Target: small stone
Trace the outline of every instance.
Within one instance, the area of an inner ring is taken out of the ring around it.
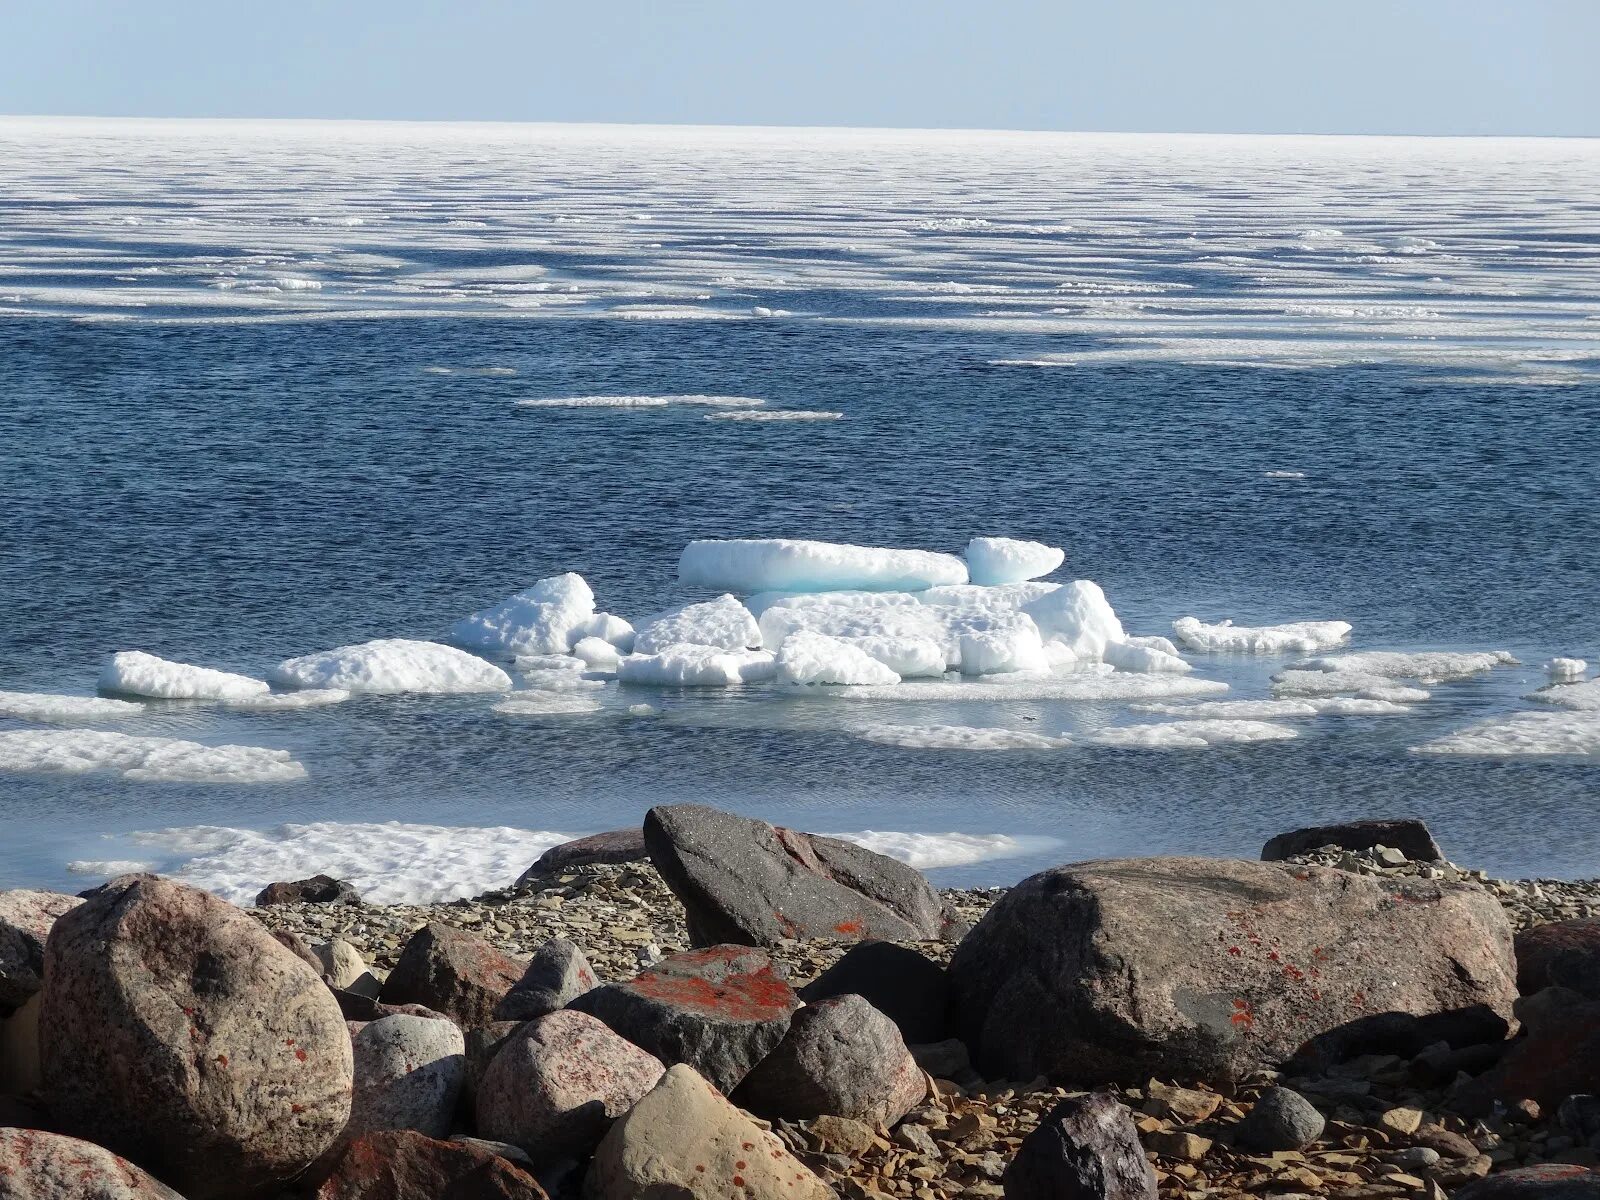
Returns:
[[[1215,1093],[1169,1085],[1154,1080],[1146,1088],[1147,1100],[1145,1111],[1154,1115],[1168,1117],[1182,1124],[1195,1124],[1206,1120],[1214,1114],[1222,1102],[1222,1097]]]
[[[1274,1087],[1258,1098],[1249,1112],[1235,1129],[1235,1140],[1240,1147],[1266,1153],[1302,1149],[1322,1135],[1325,1125],[1324,1117],[1311,1102],[1299,1093],[1285,1087]]]
[[[1408,860],[1404,852],[1394,847],[1374,847],[1375,854],[1379,863],[1386,867],[1393,868],[1405,866]]]
[[[894,1130],[893,1139],[895,1143],[928,1159],[937,1160],[942,1157],[942,1152],[925,1126],[911,1123],[902,1123]]]
[[[1421,1127],[1425,1115],[1421,1110],[1407,1107],[1394,1107],[1383,1112],[1378,1119],[1378,1124],[1386,1130],[1404,1135],[1414,1134]]]
[[[871,1126],[859,1120],[831,1115],[824,1115],[809,1123],[808,1130],[821,1152],[857,1157],[871,1150],[877,1141]]]
[[[1180,1131],[1158,1131],[1146,1136],[1145,1145],[1160,1156],[1188,1161],[1198,1161],[1208,1153],[1214,1144],[1211,1140],[1192,1133]]]
[[[1403,1149],[1392,1155],[1390,1161],[1408,1170],[1430,1168],[1441,1162],[1441,1154],[1436,1150],[1427,1146],[1415,1146]]]

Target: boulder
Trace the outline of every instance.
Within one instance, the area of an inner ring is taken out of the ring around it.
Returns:
[[[410,1015],[454,1023],[450,1017],[420,1004],[385,1004],[368,993],[329,988],[347,1021],[358,1022],[367,1022],[394,1015]]]
[[[1470,1182],[1455,1192],[1455,1200],[1600,1200],[1600,1173],[1583,1166],[1569,1164],[1548,1163],[1504,1171]]]
[[[799,1002],[790,986],[776,974],[766,952],[744,946],[726,944],[667,956],[632,980],[601,986],[578,997],[571,1006],[596,1018],[667,1065],[687,1063],[723,1092],[731,1092],[752,1068],[782,1041]]]
[[[1518,991],[1529,996],[1547,986],[1563,986],[1600,999],[1600,918],[1580,918],[1534,926],[1516,933],[1515,946]]]
[[[84,1135],[140,1163],[196,1200],[250,1196],[292,1176],[326,1149],[349,1119],[352,1082],[352,1046],[336,1001],[314,972],[248,914],[204,892],[159,879],[128,877],[58,919],[46,948],[40,1027],[43,1091],[55,1121],[64,1132]]]
[[[476,1112],[476,1097],[483,1077],[494,1058],[510,1037],[518,1031],[524,1023],[517,1021],[497,1022],[465,1031],[467,1067],[464,1091],[463,1111],[470,1119]]]
[[[685,908],[689,937],[696,947],[722,943],[768,946],[792,938],[934,940],[945,930],[939,897],[918,871],[895,860],[841,840],[804,834],[696,804],[653,807],[646,815],[643,833],[653,863]]]
[[[637,827],[594,834],[563,843],[548,850],[518,878],[514,887],[523,888],[572,868],[592,864],[618,864],[645,861],[648,857],[642,831]]]
[[[323,962],[299,934],[291,930],[271,930],[272,937],[320,975],[323,971]]]
[[[892,1126],[927,1097],[928,1080],[909,1052],[895,1024],[860,996],[846,995],[819,1001],[795,1012],[784,1040],[749,1072],[732,1096],[737,1104],[764,1117],[806,1121],[826,1114]]]
[[[1130,1112],[1109,1093],[1094,1093],[1061,1101],[1023,1141],[1003,1177],[1005,1200],[1156,1200],[1156,1177],[1142,1147]]]
[[[331,1165],[331,1171],[314,1194],[315,1200],[549,1200],[545,1192],[530,1173],[480,1144],[436,1140],[414,1130],[373,1131],[345,1146]]]
[[[589,1155],[615,1119],[630,1108],[656,1084],[665,1070],[661,1062],[586,1013],[563,1009],[531,1021],[509,1039],[491,1061],[481,1081],[476,1098],[477,1130],[485,1137],[519,1146],[541,1165]]]
[[[783,1144],[732,1105],[688,1065],[670,1066],[659,1083],[612,1126],[597,1149],[584,1187],[590,1200],[638,1200],[642,1197],[673,1197],[677,1200],[724,1200],[736,1196],[744,1200],[836,1200],[836,1194],[784,1148]]]
[[[1299,829],[1272,837],[1264,846],[1261,855],[1262,861],[1278,861],[1331,845],[1350,851],[1364,851],[1379,845],[1398,849],[1411,861],[1439,861],[1445,857],[1423,821],[1411,818],[1386,819],[1367,819]]]
[[[128,1161],[92,1143],[49,1132],[18,1128],[0,1128],[0,1200],[184,1200],[180,1195]]]
[[[913,949],[881,941],[865,941],[855,945],[811,983],[798,992],[807,1004],[836,996],[852,994],[860,996],[893,1021],[908,1044],[937,1043],[951,1035],[949,984],[945,968]]]
[[[1525,1032],[1491,1068],[1453,1092],[1453,1102],[1464,1115],[1487,1115],[1497,1104],[1507,1106],[1530,1099],[1553,1113],[1567,1097],[1594,1092],[1600,1083],[1600,1003],[1563,988],[1549,987],[1522,1001],[1516,1009]]]
[[[563,938],[554,938],[543,944],[534,954],[522,976],[496,1007],[495,1020],[532,1020],[564,1008],[579,996],[597,986],[600,981],[582,951],[575,943]]]
[[[381,986],[358,951],[344,939],[336,937],[311,948],[319,967],[320,973],[329,987],[337,992],[347,992],[375,998],[380,994]]]
[[[1273,1087],[1259,1097],[1245,1117],[1235,1128],[1235,1144],[1245,1150],[1260,1153],[1300,1150],[1320,1137],[1325,1127],[1325,1119],[1312,1103],[1299,1093],[1285,1087]]]
[[[1476,885],[1373,878],[1327,868],[1194,858],[1149,858],[1090,862],[1054,868],[1023,881],[993,905],[957,949],[950,969],[960,1027],[978,1068],[989,1078],[1028,1079],[1044,1074],[1059,1082],[1141,1082],[1151,1077],[1229,1079],[1294,1060],[1303,1068],[1370,1050],[1412,1053],[1437,1040],[1459,1044],[1505,1037],[1515,996],[1510,927],[1496,898]]]
[[[408,1015],[391,1015],[366,1024],[353,1036],[354,1092],[346,1136],[352,1137],[378,1130],[411,1129],[442,1139],[449,1133],[466,1074],[465,1041],[462,1031],[451,1022]]]
[[[76,897],[46,892],[17,889],[0,892],[0,1017],[19,1007],[41,987],[44,945],[55,920],[83,902]]]
[[[41,997],[37,992],[8,1017],[0,1017],[0,1095],[22,1096],[34,1092],[41,1084],[38,1031]]]
[[[379,998],[386,1004],[420,1004],[446,1015],[466,1029],[490,1023],[497,1005],[521,977],[526,963],[507,957],[482,938],[446,924],[433,921],[411,935],[383,986]]]
[[[304,903],[360,905],[361,901],[360,893],[350,884],[324,874],[319,874],[303,880],[288,882],[275,882],[266,886],[257,896],[255,903],[259,907]]]

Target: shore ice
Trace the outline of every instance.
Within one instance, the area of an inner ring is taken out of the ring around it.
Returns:
[[[1399,704],[1422,702],[1431,695],[1427,690],[1398,683],[1391,677],[1355,671],[1341,671],[1327,672],[1303,669],[1288,669],[1273,675],[1272,692],[1278,697],[1352,696],[1357,698],[1386,701]]]
[[[794,539],[693,540],[681,553],[678,574],[681,583],[744,594],[774,591],[812,592],[854,589],[873,591],[915,591],[938,585],[966,583],[968,578],[966,563],[954,555],[923,550],[879,548]]]
[[[857,645],[822,634],[802,630],[786,638],[776,656],[777,678],[783,682],[795,685],[828,685],[851,686],[899,684],[901,676]]]
[[[211,746],[181,739],[129,735],[118,732],[79,730],[29,730],[0,733],[0,770],[29,773],[70,773],[109,772],[128,780],[227,783],[290,782],[307,778],[306,769],[285,750],[239,745]]]
[[[700,686],[729,686],[742,683],[771,681],[776,675],[775,658],[770,652],[757,650],[728,650],[718,647],[679,643],[654,654],[635,654],[622,658],[618,668],[618,678],[621,683],[665,687]]]
[[[898,860],[919,870],[968,865],[998,858],[1015,857],[1049,851],[1060,845],[1059,839],[1037,835],[1014,836],[1002,834],[926,833],[866,830],[852,833],[835,833],[827,835],[856,844]]]
[[[997,537],[973,537],[963,553],[972,583],[980,585],[995,585],[1022,582],[1050,574],[1062,565],[1065,555],[1062,549],[1034,541]]]
[[[763,640],[761,630],[754,616],[732,594],[725,594],[713,600],[688,604],[655,615],[641,621],[636,628],[633,649],[638,654],[656,654],[674,645],[685,644],[712,646],[727,650],[741,650],[762,646]]]
[[[1321,715],[1391,715],[1409,713],[1410,708],[1392,701],[1345,697],[1316,697],[1260,700],[1205,701],[1185,704],[1157,703],[1140,703],[1129,706],[1136,711],[1183,717],[1260,720],[1275,720],[1313,717]]]
[[[1070,739],[1022,731],[942,724],[928,725],[878,724],[860,730],[858,736],[869,742],[901,748],[972,751],[1035,750],[1054,750],[1070,744]]]
[[[1546,665],[1546,671],[1553,682],[1570,682],[1581,679],[1588,669],[1587,661],[1579,658],[1558,656],[1550,659]]]
[[[1600,756],[1600,711],[1575,711],[1571,712],[1523,712],[1481,721],[1411,748],[1413,752],[1430,754],[1493,757],[1540,756]]]
[[[1225,682],[1173,674],[1151,675],[1110,672],[1104,673],[1082,673],[1035,676],[1013,679],[1002,674],[969,681],[909,681],[893,686],[872,686],[843,689],[831,694],[860,700],[1000,702],[1022,700],[1067,700],[1100,701],[1214,695],[1229,690]]]
[[[206,700],[232,700],[267,694],[271,690],[266,682],[242,675],[172,661],[141,651],[121,651],[110,656],[101,670],[99,685],[102,689],[123,694],[165,699]]]
[[[1267,721],[1240,719],[1194,719],[1150,724],[1140,724],[1107,728],[1079,736],[1079,741],[1101,746],[1149,749],[1185,749],[1292,739],[1299,735],[1292,728]]]
[[[1301,621],[1268,626],[1236,626],[1230,619],[1207,625],[1191,615],[1172,622],[1175,636],[1188,649],[1202,652],[1271,653],[1310,652],[1330,648],[1343,642],[1353,629],[1350,623],[1341,621]]]
[[[414,693],[455,694],[507,691],[512,687],[511,677],[498,667],[466,651],[440,643],[396,638],[386,638],[284,660],[271,673],[275,681],[289,687],[316,689],[340,689],[354,692],[384,694]]]
[[[0,716],[54,724],[90,723],[129,718],[148,711],[145,705],[132,701],[95,697],[9,691],[0,691]]]

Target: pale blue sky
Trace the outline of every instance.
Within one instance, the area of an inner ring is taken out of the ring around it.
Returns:
[[[524,120],[1182,131],[1600,135],[1600,0],[808,0],[783,4],[710,0],[562,0],[0,0],[0,113]]]

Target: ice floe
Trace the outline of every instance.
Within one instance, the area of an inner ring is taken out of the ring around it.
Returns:
[[[943,584],[967,583],[967,564],[954,555],[923,550],[876,548],[793,539],[694,540],[681,552],[678,572],[681,583],[743,594],[773,591],[816,592],[846,589],[874,591],[913,591]]]
[[[852,699],[943,702],[956,701],[994,702],[1039,700],[1112,701],[1166,697],[1206,696],[1226,692],[1229,686],[1224,682],[1181,675],[1148,675],[1113,672],[1107,668],[1105,673],[1076,673],[1039,677],[998,675],[963,681],[905,681],[898,685],[845,688],[828,694]]]
[[[589,627],[595,616],[595,596],[583,577],[571,572],[538,580],[533,586],[454,623],[448,636],[455,645],[480,653],[509,656],[566,653],[578,639],[595,631]]]
[[[599,636],[587,636],[578,640],[573,647],[573,653],[585,665],[590,668],[614,669],[620,661],[621,651],[611,642]]]
[[[1063,643],[1080,659],[1092,661],[1102,660],[1107,644],[1126,641],[1125,630],[1098,584],[1088,580],[1075,580],[1021,604],[1021,611],[1034,621],[1043,635]]]
[[[1481,721],[1412,748],[1416,753],[1492,757],[1543,756],[1600,756],[1600,710],[1567,712],[1523,712]]]
[[[868,830],[859,832],[830,834],[835,838],[850,841],[881,854],[895,858],[920,870],[967,865],[994,859],[1044,853],[1060,846],[1060,840],[1046,836],[951,833],[924,833]]]
[[[1193,719],[1105,728],[1078,736],[1078,741],[1101,746],[1148,749],[1186,749],[1293,739],[1298,735],[1294,729],[1267,721],[1240,719]]]
[[[1328,672],[1300,669],[1288,669],[1273,675],[1272,690],[1276,697],[1319,696],[1344,696],[1403,704],[1426,701],[1430,696],[1429,691],[1400,683],[1391,677],[1355,671]]]
[[[690,604],[649,617],[639,623],[635,631],[634,652],[642,654],[654,654],[673,645],[685,643],[734,650],[758,647],[763,644],[761,631],[754,616],[732,594],[725,594],[713,600]]]
[[[1266,626],[1236,626],[1230,619],[1214,624],[1206,624],[1189,615],[1174,621],[1173,628],[1178,641],[1188,649],[1201,652],[1276,653],[1305,653],[1330,648],[1344,642],[1353,627],[1344,621],[1305,621]]]
[[[1527,700],[1575,711],[1600,712],[1600,678],[1585,681],[1558,684],[1542,688],[1526,696]]]
[[[515,402],[518,407],[531,408],[657,408],[680,405],[748,410],[766,404],[765,400],[751,397],[700,394],[665,395],[600,395],[521,399]]]
[[[1047,575],[1059,568],[1064,560],[1064,550],[1037,542],[997,537],[976,537],[970,540],[963,554],[973,585],[995,585],[1021,582]]]
[[[902,678],[936,678],[944,675],[947,665],[947,653],[940,643],[928,638],[879,634],[840,635],[835,640],[860,650],[885,666]]]
[[[512,687],[511,677],[497,666],[456,647],[426,641],[386,638],[293,658],[280,663],[271,673],[275,682],[288,687],[316,689],[341,689],[353,692],[387,694],[410,693],[455,694],[506,691]]]
[[[712,646],[682,644],[670,646],[654,654],[634,654],[623,658],[618,667],[618,678],[621,683],[667,687],[690,686],[729,686],[734,684],[771,681],[776,675],[775,657],[770,652],[758,650],[729,650]]]
[[[792,410],[761,409],[723,412],[708,414],[706,420],[746,422],[789,422],[834,421],[843,419],[844,412],[829,410]]]
[[[1461,652],[1445,651],[1404,652],[1400,651],[1362,651],[1312,659],[1296,665],[1297,670],[1361,674],[1396,679],[1412,679],[1428,684],[1464,679],[1490,670],[1499,665],[1517,664],[1517,660],[1506,651]]]
[[[329,688],[273,693],[246,697],[223,702],[225,707],[251,711],[288,711],[324,707],[344,702],[351,698],[352,691],[338,688]]]
[[[1107,642],[1102,652],[1102,659],[1119,670],[1138,673],[1187,673],[1193,670],[1193,666],[1174,652],[1150,644],[1143,640],[1137,641],[1131,640]]]
[[[870,742],[901,748],[976,751],[1027,750],[1054,750],[1069,744],[1069,739],[1023,731],[942,724],[926,725],[878,724],[860,729],[858,736]]]
[[[776,656],[777,676],[781,682],[798,685],[830,685],[851,686],[899,684],[901,676],[855,644],[809,631],[795,633],[786,638]]]
[[[108,772],[129,780],[224,783],[291,782],[306,778],[306,769],[285,750],[235,745],[210,746],[181,739],[127,735],[119,732],[80,730],[27,730],[0,732],[0,770],[17,772],[68,773]]]
[[[1016,620],[985,629],[970,629],[960,634],[958,640],[960,670],[964,675],[981,676],[1019,672],[1048,673],[1051,668],[1039,630],[1028,617],[1016,613]]]
[[[541,690],[516,692],[493,706],[493,711],[504,715],[523,716],[573,715],[600,711],[602,706],[599,700],[591,696]]]
[[[111,655],[102,668],[98,684],[102,689],[122,694],[167,699],[210,700],[238,699],[267,694],[271,690],[266,682],[242,675],[171,661],[140,651],[122,651]]]
[[[94,723],[111,720],[119,720],[137,716],[147,711],[146,706],[136,702],[108,698],[8,691],[0,691],[0,716],[54,724]]]
[[[1134,711],[1184,717],[1277,721],[1282,719],[1307,718],[1324,715],[1396,715],[1411,712],[1409,707],[1391,701],[1337,696],[1329,697],[1215,701],[1180,704],[1160,702],[1134,704],[1130,706]]]

